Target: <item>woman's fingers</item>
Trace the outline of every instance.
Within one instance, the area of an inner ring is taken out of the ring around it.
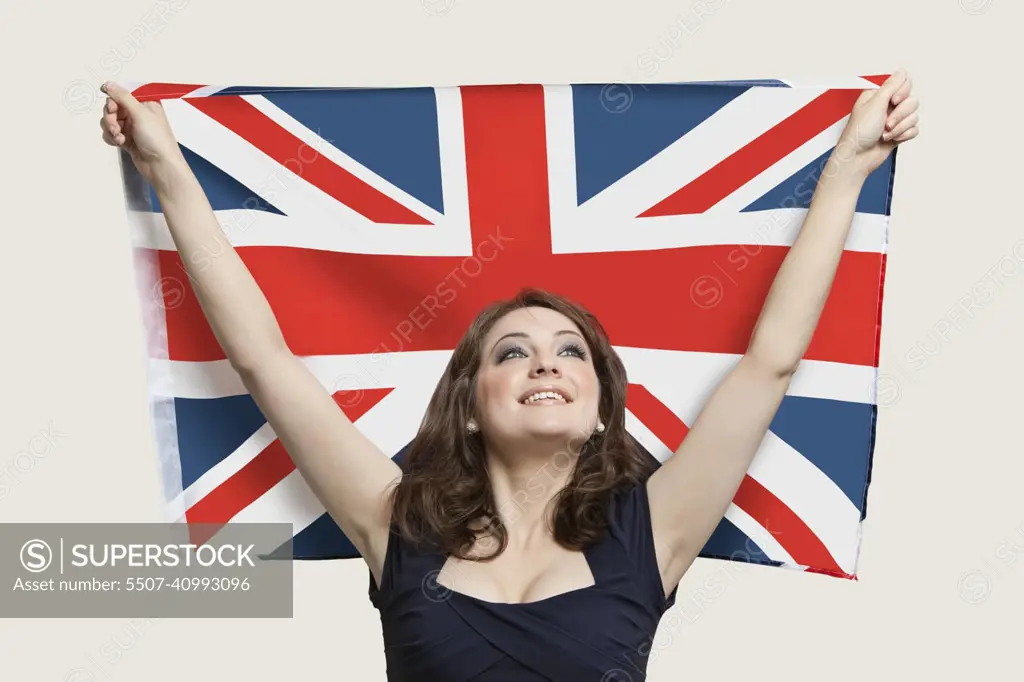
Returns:
[[[888,136],[886,139],[895,139],[917,125],[918,121],[918,115],[915,111],[904,118],[892,129],[886,133],[883,137]]]
[[[918,106],[918,100],[911,96],[899,104],[888,116],[886,120],[886,127],[891,128],[908,115],[917,110]]]
[[[101,130],[115,138],[119,135],[124,133],[122,126],[116,120],[112,120],[105,116],[101,119],[100,124]]]
[[[117,121],[116,114],[108,113],[102,116],[100,123],[102,129],[111,131],[113,133],[118,132],[121,128],[121,122]]]
[[[103,131],[102,136],[104,141],[114,146],[121,146],[126,142],[126,138],[123,133],[113,134],[108,131]]]
[[[901,112],[898,107],[890,117],[886,124],[888,129],[883,134],[883,140],[893,139],[916,124],[918,120],[917,106],[916,102],[912,97],[903,103],[911,106]]]
[[[104,141],[115,146],[120,146],[126,143],[128,133],[132,125],[132,113],[139,113],[145,107],[128,90],[113,82],[109,81],[104,83],[101,89],[107,96],[101,121]]]
[[[914,125],[894,139],[893,141],[897,143],[901,143],[914,138],[918,136],[919,130],[917,125]]]
[[[127,121],[127,112],[123,107],[119,107],[115,101],[108,97],[106,101],[100,121],[101,128],[105,131],[110,131],[112,135],[116,135],[123,130]]]
[[[874,91],[874,95],[871,99],[876,103],[876,107],[885,107],[887,111],[888,105],[893,102],[897,94],[902,91],[910,79],[905,69],[900,68],[892,74]]]
[[[911,96],[906,99],[895,108],[888,116],[886,120],[885,127],[887,132],[883,134],[883,139],[887,139],[895,136],[894,131],[899,124],[910,116],[915,114],[918,107],[918,103],[917,99]]]
[[[912,89],[912,80],[908,75],[906,79],[893,95],[891,101],[893,105],[897,105],[907,99]]]
[[[133,96],[131,92],[112,81],[107,81],[102,85],[101,90],[116,103],[119,109],[124,111],[126,115],[138,111],[142,108],[142,104]]]
[[[114,146],[118,146],[126,140],[127,120],[119,121],[115,112],[109,111],[110,107],[106,106],[103,114],[100,119],[100,125],[103,139],[106,143]]]

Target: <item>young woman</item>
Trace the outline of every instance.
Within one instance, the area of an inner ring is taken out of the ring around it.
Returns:
[[[864,181],[899,144],[917,136],[918,107],[907,73],[898,71],[879,88],[863,92],[819,182],[805,220],[774,281],[743,358],[714,391],[676,454],[653,473],[624,430],[626,371],[597,320],[580,307],[556,295],[532,290],[483,310],[458,345],[433,395],[403,471],[354,427],[321,384],[289,350],[267,301],[234,249],[199,267],[187,266],[199,302],[224,352],[311,488],[369,565],[371,599],[381,614],[389,680],[502,681],[558,680],[637,681],[644,679],[651,641],[663,612],[674,603],[676,586],[725,514],[807,348],[830,289]],[[136,167],[155,189],[175,244],[185,264],[222,233],[210,205],[182,155],[159,102],[140,103],[125,89],[108,82],[101,124],[103,140],[128,151]]]

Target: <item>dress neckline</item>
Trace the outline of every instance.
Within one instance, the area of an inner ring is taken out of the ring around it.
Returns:
[[[600,571],[596,570],[595,563],[591,554],[595,546],[584,548],[581,553],[595,582],[590,585],[576,588],[535,600],[523,602],[508,602],[492,601],[461,592],[443,585],[436,581],[449,557],[439,551],[436,555],[440,561],[437,567],[429,573],[425,580],[430,580],[433,584],[431,589],[436,589],[439,594],[434,599],[442,600],[452,596],[478,604],[494,607],[506,608],[538,606],[571,596],[586,594],[602,586]]]

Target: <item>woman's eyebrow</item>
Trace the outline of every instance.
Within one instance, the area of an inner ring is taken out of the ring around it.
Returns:
[[[512,337],[529,339],[530,337],[527,333],[521,332],[510,332],[497,339],[492,346],[492,350],[504,339]],[[573,335],[582,338],[582,336],[576,331],[568,329],[563,329],[555,333],[555,336],[566,335]]]

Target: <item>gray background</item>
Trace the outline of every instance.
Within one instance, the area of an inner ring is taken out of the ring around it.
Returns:
[[[227,84],[401,85],[539,82],[643,82],[788,76],[810,80],[910,69],[921,104],[921,137],[899,153],[880,359],[883,381],[875,466],[858,583],[782,570],[698,560],[680,586],[678,604],[662,622],[649,679],[735,679],[776,674],[791,680],[954,679],[1019,675],[1024,558],[1007,550],[1010,541],[1024,548],[1024,463],[1020,446],[1024,273],[1012,252],[1024,235],[1019,214],[1021,139],[1017,132],[1021,96],[1010,56],[1019,57],[1023,7],[1013,0],[704,2],[717,10],[701,18],[691,0],[636,2],[589,0],[319,2],[295,0],[256,11],[252,3],[112,0],[99,4],[0,0],[0,51],[3,67],[4,242],[0,308],[4,315],[0,472],[21,463],[17,482],[0,478],[0,521],[161,521],[161,494],[147,414],[142,327],[133,279],[117,154],[100,142],[98,84],[104,78]],[[385,679],[379,619],[366,597],[367,571],[360,561],[297,564],[294,620],[14,620],[0,622],[0,678],[68,682],[201,679]],[[971,318],[952,311],[965,296],[977,306]],[[686,297],[691,281],[683,276],[677,294]],[[992,277],[993,296],[975,287]],[[34,439],[52,429],[52,442]]]

